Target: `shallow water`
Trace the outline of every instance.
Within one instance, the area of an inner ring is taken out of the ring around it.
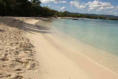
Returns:
[[[77,20],[67,19],[57,19],[52,22],[52,27],[53,25],[55,29],[56,28],[59,31],[65,34],[66,35],[70,36],[76,39],[92,46],[108,52],[115,55],[118,55],[118,21],[108,20],[92,19],[81,19]]]

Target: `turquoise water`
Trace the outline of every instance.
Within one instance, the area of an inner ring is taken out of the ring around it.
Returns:
[[[57,19],[53,21],[52,24],[57,30],[62,32],[74,38],[90,45],[100,49],[103,50],[107,51],[113,54],[118,55],[118,21],[108,20],[92,19],[81,19],[77,20],[67,19]]]

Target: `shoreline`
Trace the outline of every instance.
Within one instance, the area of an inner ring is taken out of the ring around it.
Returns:
[[[31,51],[33,51],[30,58],[32,58],[33,62],[29,63],[28,66],[29,68],[29,66],[33,67],[32,63],[35,63],[35,68],[32,68],[31,70],[27,70],[26,68],[26,71],[22,73],[18,73],[23,76],[20,79],[43,79],[118,79],[118,74],[99,64],[94,60],[92,59],[97,58],[96,59],[96,60],[103,59],[97,56],[99,55],[95,54],[94,53],[94,52],[99,53],[100,50],[94,49],[93,51],[93,47],[90,46],[85,44],[81,43],[81,41],[77,43],[76,42],[76,40],[69,37],[60,36],[50,31],[49,30],[50,26],[49,25],[50,22],[45,21],[39,18],[35,18],[29,17],[25,18],[25,17],[11,17],[3,20],[6,22],[0,21],[4,23],[5,23],[11,27],[8,28],[14,28],[14,30],[21,30],[20,35],[20,37],[19,37],[19,31],[17,35],[17,32],[14,33],[16,33],[15,36],[18,36],[19,39],[21,37],[24,39],[28,39],[28,45],[26,46],[32,45],[34,46],[29,49]],[[24,54],[21,53],[21,57],[18,59],[27,58],[28,52],[25,57]],[[87,55],[89,55],[95,58],[91,58]],[[109,59],[110,56],[111,55],[107,55]],[[70,41],[65,39],[71,39]],[[108,61],[108,59],[106,59],[104,60]],[[105,54],[102,57],[104,58]],[[114,61],[114,63],[116,62],[118,61]],[[18,65],[20,66],[22,66],[23,65]],[[19,50],[18,50],[19,52],[21,51]],[[24,68],[21,69],[25,69],[25,67]],[[15,73],[14,70],[13,73]],[[74,41],[75,41],[75,42],[71,42]],[[8,20],[9,18],[9,22]],[[1,31],[1,27],[0,29]],[[11,31],[13,31],[12,29]],[[22,39],[21,41],[23,41]],[[18,49],[20,49],[19,47]],[[12,63],[11,61],[10,63]],[[103,61],[102,63],[104,63]],[[19,64],[15,64],[17,65]],[[5,79],[4,77],[3,79]],[[14,24],[11,24],[12,23]],[[23,37],[22,36],[23,34]],[[73,44],[70,44],[71,43]],[[16,49],[15,50],[16,52]],[[88,53],[89,52],[91,53]],[[11,55],[12,57],[12,54]]]
[[[93,61],[99,64],[105,68],[106,66],[106,70],[107,69],[117,74],[118,74],[118,63],[116,63],[118,60],[117,55],[111,54],[110,52],[103,50],[99,48],[93,47],[93,46],[79,40],[72,37],[61,32],[54,28],[52,29],[55,30],[53,34],[53,37],[57,37],[54,39],[58,38],[62,40],[61,41],[60,43],[63,42],[67,44],[68,46],[71,45],[70,49],[71,48],[73,48],[74,51],[77,52],[75,51],[80,51],[81,53],[80,54],[84,55],[88,58],[90,58],[90,60],[95,60]],[[69,40],[66,40],[67,39]]]
[[[86,79],[103,79],[101,78],[108,79],[116,79],[118,78],[118,74],[110,70],[104,66],[100,64],[99,64],[90,58],[91,57],[86,56],[86,54],[82,54],[82,52],[86,52],[80,49],[90,50],[88,51],[91,52],[91,47],[83,45],[81,42],[78,50],[72,49],[74,48],[73,45],[71,47],[70,44],[66,44],[64,40],[59,38],[57,34],[53,35],[54,34],[49,32],[43,33],[38,33],[34,32],[31,34],[27,33],[29,34],[27,36],[32,38],[29,38],[36,48],[37,52],[40,52],[38,53],[37,54],[37,59],[40,60],[40,67],[41,69],[39,73],[41,74],[40,77],[42,79],[61,79],[59,78],[63,79],[67,78],[67,77],[71,79],[79,79],[77,78]],[[93,50],[93,52],[96,52],[98,50]],[[92,55],[95,56],[96,54]],[[71,77],[68,76],[71,75]],[[48,31],[50,30],[45,30]],[[71,74],[69,73],[72,72]],[[63,38],[62,36],[61,38]],[[74,71],[75,69],[75,73]],[[87,48],[88,47],[90,48]],[[98,58],[99,60],[99,57]],[[71,69],[72,68],[74,69]],[[63,75],[64,74],[66,75]]]
[[[41,69],[39,73],[42,75],[40,75],[41,79],[47,79],[45,78],[52,79],[59,79],[61,78],[57,78],[60,77],[62,78],[60,79],[65,79],[65,77],[71,75],[71,79],[79,79],[77,78],[86,79],[103,79],[101,78],[108,79],[117,79],[118,77],[118,75],[104,67],[103,67],[99,64],[98,64],[87,57],[83,55],[79,54],[76,54],[70,47],[69,49],[64,46],[65,45],[61,46],[63,45],[60,46],[56,44],[54,40],[58,41],[60,41],[54,38],[56,37],[52,37],[52,35],[50,39],[50,35],[46,34],[39,34],[35,33],[34,32],[35,36],[33,35],[28,35],[28,37],[30,36],[33,44],[35,45],[37,50],[40,53],[36,55],[38,56],[37,57],[40,61],[40,65]],[[40,43],[38,45],[38,37],[37,37],[38,35],[40,39]],[[40,50],[39,51],[39,46],[42,49]],[[35,41],[32,40],[35,38]],[[66,63],[69,62],[71,63]],[[72,72],[71,74],[69,73]],[[72,68],[74,69],[71,69]],[[63,75],[64,74],[66,75]]]

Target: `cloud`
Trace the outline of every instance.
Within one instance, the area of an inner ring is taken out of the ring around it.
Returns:
[[[67,8],[65,7],[61,7],[60,10],[63,11]]]
[[[60,3],[67,3],[67,1],[60,1]]]
[[[101,2],[98,0],[94,0],[93,2],[89,2],[86,4],[90,10],[99,10],[112,9],[116,7],[114,6],[109,2]]]
[[[54,2],[57,0],[39,0],[43,3]]]
[[[76,8],[81,9],[85,8],[89,10],[89,11],[92,10],[100,11],[103,10],[109,10],[113,9],[116,10],[114,9],[118,10],[118,7],[113,5],[109,2],[102,2],[98,0],[93,0],[95,1],[90,1],[86,3],[80,4],[80,2],[76,1],[70,1],[70,4],[73,6],[78,7]]]
[[[64,0],[39,0],[43,3],[47,3],[51,2],[56,3],[68,3]]]
[[[75,1],[70,1],[70,4],[78,8],[85,8],[86,6],[80,4],[79,2]]]

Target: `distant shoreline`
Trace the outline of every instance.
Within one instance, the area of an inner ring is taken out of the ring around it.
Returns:
[[[96,19],[109,20],[116,20],[117,22],[118,18],[92,18],[82,17],[78,17],[66,16],[60,16],[62,17],[58,16],[54,17],[55,16],[44,17],[40,16],[42,17],[38,16],[40,17],[35,17],[31,16],[30,18],[31,18],[35,18],[40,19],[44,21],[50,21],[54,19],[66,19],[79,20],[80,18],[87,19]],[[23,17],[21,16],[0,16],[1,17]],[[28,18],[30,17],[27,16],[23,16],[24,18]]]
[[[62,19],[66,19],[79,20],[80,18],[87,19],[100,19],[102,18],[93,18],[81,17],[56,17]],[[102,19],[103,20],[116,20],[117,22],[118,19],[109,19],[105,18],[107,19]]]

